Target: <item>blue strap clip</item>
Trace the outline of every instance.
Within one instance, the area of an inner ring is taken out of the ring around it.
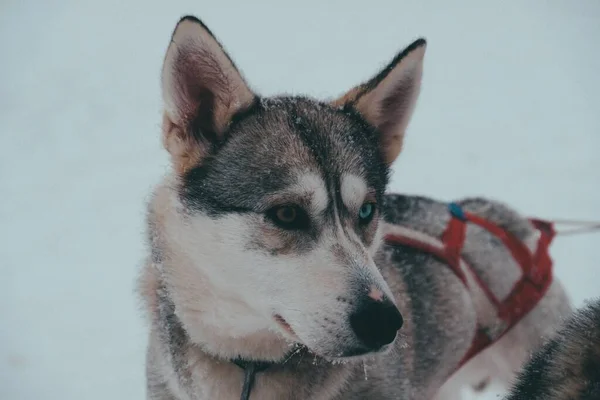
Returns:
[[[452,202],[448,204],[448,209],[451,215],[456,218],[462,221],[466,221],[467,219],[463,210],[462,207],[457,204],[453,202]]]

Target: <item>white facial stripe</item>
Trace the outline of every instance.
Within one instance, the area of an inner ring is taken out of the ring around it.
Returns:
[[[357,175],[349,174],[342,175],[341,184],[341,192],[342,200],[349,210],[356,210],[361,207],[367,194],[368,189],[365,180]]]
[[[322,212],[327,208],[329,200],[325,184],[322,178],[317,174],[309,172],[299,173],[297,185],[291,190],[297,191],[299,194],[304,195],[309,194],[311,197],[310,208],[313,213],[318,214]]]

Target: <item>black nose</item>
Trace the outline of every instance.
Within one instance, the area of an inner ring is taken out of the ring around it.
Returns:
[[[362,342],[366,346],[370,349],[375,350],[393,342],[396,336],[397,332],[403,325],[403,319],[397,307],[390,300],[377,301],[368,297],[361,302],[358,308],[350,317],[350,324],[355,334]]]

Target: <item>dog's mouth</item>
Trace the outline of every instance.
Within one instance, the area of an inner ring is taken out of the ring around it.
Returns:
[[[380,355],[389,353],[394,346],[393,342],[382,347],[376,351],[371,351],[360,349],[343,353],[339,353],[334,355],[330,354],[326,355],[309,348],[301,342],[299,338],[289,323],[279,314],[274,314],[273,318],[279,327],[283,329],[294,341],[298,345],[315,355],[326,361],[333,363],[357,362],[367,360]]]
[[[297,338],[296,334],[292,328],[282,316],[278,314],[274,315],[275,320],[281,328],[283,328],[286,332],[292,336],[292,337]]]

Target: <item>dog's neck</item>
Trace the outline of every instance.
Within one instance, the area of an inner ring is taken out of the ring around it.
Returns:
[[[155,333],[164,358],[163,362],[170,364],[178,377],[191,376],[196,368],[202,371],[201,376],[208,380],[207,385],[217,387],[223,383],[215,383],[216,379],[236,386],[218,389],[219,393],[226,391],[241,399],[259,398],[269,392],[270,398],[291,398],[296,382],[311,382],[311,389],[316,393],[326,386],[326,394],[336,393],[341,390],[352,374],[359,370],[356,365],[345,363],[332,363],[309,352],[308,348],[301,346],[283,346],[281,351],[288,352],[281,358],[275,359],[273,352],[268,354],[269,359],[261,359],[262,352],[251,353],[245,347],[256,338],[225,339],[232,347],[219,354],[206,350],[209,339],[198,343],[191,339],[189,332],[177,315],[177,308],[157,274],[147,274],[141,281],[141,291],[151,311]],[[269,382],[279,382],[282,384],[264,386],[265,379]],[[262,384],[253,385],[255,379],[264,380]],[[234,349],[240,349],[236,358],[232,356]],[[145,269],[146,273],[154,268],[148,265]],[[189,391],[189,386],[180,388]],[[239,384],[239,389],[234,388]]]
[[[170,340],[180,342],[187,341],[203,350],[209,356],[222,361],[229,361],[243,368],[252,362],[260,363],[266,365],[281,361],[290,350],[290,345],[276,346],[280,340],[273,332],[259,332],[239,338],[229,337],[224,331],[212,332],[212,329],[194,324],[193,328],[202,331],[202,334],[193,334],[194,330],[187,327],[178,316],[175,304],[164,287],[164,281],[157,292],[157,317],[164,325],[168,326]],[[269,347],[280,347],[276,352],[269,350],[267,355],[262,349],[265,344]],[[202,336],[201,340],[193,340],[198,336]],[[215,348],[222,348],[222,351],[215,351]],[[222,342],[214,346],[215,341]]]
[[[248,346],[252,347],[252,341],[261,338],[238,338],[236,343],[230,343],[226,353],[240,353],[235,357],[228,357],[223,354],[213,354],[206,351],[208,340],[198,344],[192,341],[190,333],[178,317],[175,304],[169,295],[164,283],[157,279],[154,301],[154,317],[157,321],[156,325],[167,347],[170,360],[174,368],[181,368],[189,363],[185,362],[181,363],[180,358],[185,357],[186,349],[194,349],[195,353],[202,352],[205,360],[212,359],[214,363],[228,362],[244,371],[242,388],[240,399],[249,399],[253,388],[256,375],[272,368],[283,366],[290,359],[304,356],[308,351],[304,346],[297,345],[289,350],[284,359],[261,359],[262,354],[258,353],[243,355],[248,352]],[[273,341],[267,341],[271,347]],[[236,347],[240,347],[240,351],[235,351]],[[230,338],[225,340],[234,341]]]

